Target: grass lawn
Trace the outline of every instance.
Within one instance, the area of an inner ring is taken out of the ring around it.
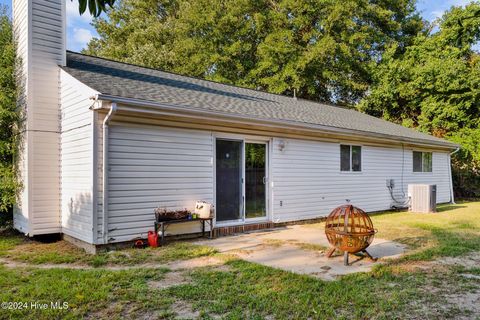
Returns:
[[[163,268],[155,269],[150,268],[119,270],[111,270],[108,266],[132,266],[146,263],[163,263],[180,259],[217,255],[212,249],[192,245],[187,242],[177,243],[156,249],[137,250],[131,249],[92,257],[63,242],[44,244],[25,240],[17,235],[5,233],[0,236],[0,258],[29,264],[18,269],[0,265],[0,301],[49,303],[53,301],[68,302],[70,308],[62,310],[46,309],[0,310],[0,319],[55,319],[72,318],[121,319],[125,318],[164,319],[175,318],[175,312],[183,309],[182,315],[187,318],[264,319],[356,319],[455,318],[461,316],[474,319],[480,316],[462,308],[461,299],[480,292],[480,265],[457,266],[428,263],[434,259],[448,257],[466,258],[470,254],[480,254],[480,201],[440,207],[440,212],[435,214],[417,214],[402,212],[377,214],[371,217],[378,231],[378,237],[402,242],[412,249],[405,257],[375,267],[371,272],[344,276],[335,281],[325,281],[230,258],[223,267],[202,267],[180,272]],[[162,281],[175,274],[189,279],[177,285],[156,288],[152,283]],[[85,270],[79,269],[40,268],[46,263],[85,266]],[[315,224],[310,227],[321,228],[323,224]],[[411,268],[423,264],[428,268]]]

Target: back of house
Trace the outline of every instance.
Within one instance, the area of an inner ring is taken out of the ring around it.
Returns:
[[[23,189],[14,217],[15,228],[30,236],[61,232],[67,239],[92,250],[98,246],[144,238],[153,227],[155,208],[192,210],[199,199],[214,204],[214,227],[218,229],[240,230],[258,228],[280,223],[325,217],[335,207],[349,202],[370,212],[408,206],[408,184],[436,184],[437,203],[453,201],[449,154],[459,146],[450,142],[348,109],[208,81],[65,51],[65,2],[61,0],[14,1],[13,17],[19,55],[22,59],[23,95],[21,100],[27,119],[24,130],[21,166]],[[170,228],[169,234],[199,232],[199,225],[194,222]]]

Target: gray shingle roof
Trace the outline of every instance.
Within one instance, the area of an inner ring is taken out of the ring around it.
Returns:
[[[310,126],[314,125],[343,129],[360,131],[366,135],[387,135],[400,140],[408,140],[454,147],[456,145],[441,139],[349,109],[278,95],[199,79],[104,59],[71,52],[67,52],[67,64],[63,69],[81,82],[102,94],[166,104],[178,107],[186,107],[200,111],[219,112],[224,114],[239,115],[258,120],[286,121],[300,125]]]

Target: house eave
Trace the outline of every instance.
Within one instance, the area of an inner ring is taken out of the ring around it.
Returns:
[[[362,136],[382,142],[389,142],[394,141],[398,143],[407,143],[424,147],[437,148],[451,150],[457,149],[461,145],[445,141],[434,141],[423,139],[417,139],[379,133],[320,125],[283,120],[262,119],[215,111],[200,110],[182,106],[176,106],[163,103],[132,98],[128,98],[104,94],[98,94],[91,98],[99,101],[110,102],[129,107],[122,109],[125,111],[137,111],[150,112],[159,115],[163,114],[172,116],[173,115],[188,117],[201,117],[199,118],[212,117],[239,125],[250,125],[254,123],[264,126],[282,129],[290,129],[308,131],[314,131],[319,133],[332,134],[345,137],[345,139]],[[98,104],[93,110],[105,109],[104,104]]]

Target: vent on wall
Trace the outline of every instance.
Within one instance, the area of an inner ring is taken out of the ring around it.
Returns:
[[[409,210],[413,212],[425,213],[432,212],[436,212],[436,195],[437,187],[436,185],[420,184],[409,184],[408,187],[408,195],[411,200]]]

